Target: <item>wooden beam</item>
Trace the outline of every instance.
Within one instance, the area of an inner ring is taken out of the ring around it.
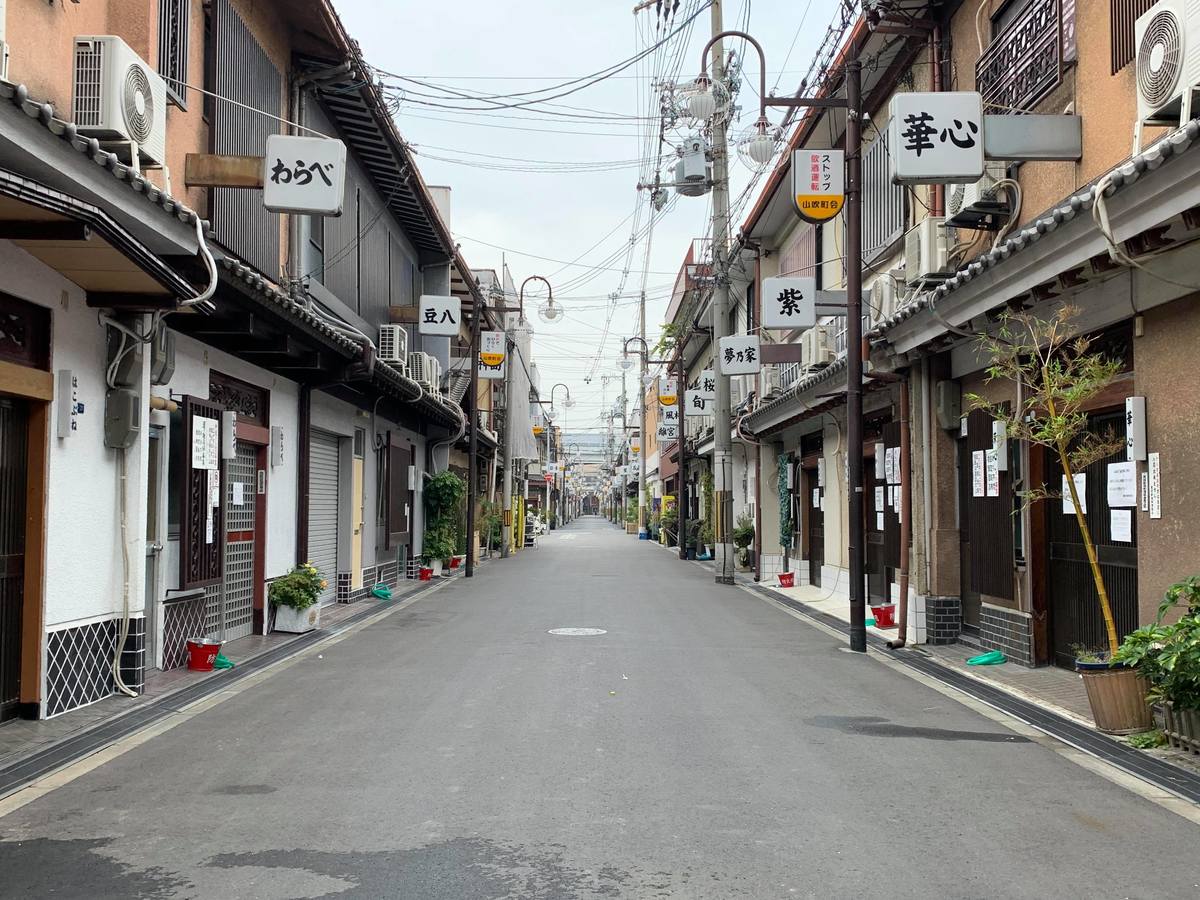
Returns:
[[[0,360],[0,392],[30,399],[48,402],[54,397],[54,379],[50,372]]]
[[[89,240],[92,230],[87,224],[71,220],[50,221],[46,220],[0,220],[0,239],[19,241],[53,241],[60,242]]]
[[[185,158],[184,182],[187,187],[218,187],[248,189],[262,189],[264,158],[255,156],[241,156],[188,153]]]

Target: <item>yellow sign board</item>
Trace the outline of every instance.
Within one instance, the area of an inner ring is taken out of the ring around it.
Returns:
[[[505,358],[505,336],[503,332],[482,332],[480,336],[480,360],[484,366],[493,367],[501,365]]]
[[[534,436],[541,436],[545,431],[544,427],[540,426],[533,426],[532,431]]]
[[[814,223],[820,223],[831,220],[840,213],[844,205],[844,156],[841,150],[810,150],[802,149],[793,151],[792,162],[792,185],[796,211],[802,219]]]

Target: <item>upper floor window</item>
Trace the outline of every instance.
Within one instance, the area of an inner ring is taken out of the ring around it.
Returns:
[[[186,108],[188,68],[190,0],[159,0],[159,26],[158,71],[165,81],[168,97],[180,107]]]
[[[863,232],[862,241],[862,263],[868,264],[887,252],[903,234],[907,223],[906,192],[904,185],[893,184],[891,162],[888,151],[886,131],[882,130],[872,145],[864,150],[862,160],[863,204],[862,215]]]
[[[1135,59],[1136,51],[1134,27],[1137,19],[1154,5],[1155,0],[1109,0],[1110,10],[1111,71],[1114,75]]]
[[[1066,66],[1076,57],[1074,21],[1075,0],[1012,0],[1000,9],[993,21],[993,39],[977,62],[975,70],[976,88],[982,96],[985,112],[1004,114],[1030,111],[1061,83]]]

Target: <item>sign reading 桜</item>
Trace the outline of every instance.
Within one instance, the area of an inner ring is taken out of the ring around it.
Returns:
[[[760,340],[757,335],[734,335],[720,339],[718,356],[721,373],[726,376],[748,374],[757,374],[761,369]]]
[[[762,299],[762,327],[773,329],[800,329],[813,327],[816,323],[816,279],[811,277],[776,277],[763,280]]]
[[[459,298],[451,296],[421,295],[419,303],[420,313],[418,328],[420,334],[431,335],[454,336],[458,334],[461,317],[461,302]]]
[[[978,180],[985,172],[982,97],[978,92],[905,92],[896,94],[891,99],[888,150],[893,163],[893,181],[902,184],[968,183]]]
[[[335,139],[274,134],[267,138],[263,183],[263,204],[270,211],[339,216],[342,212],[346,170],[346,148],[344,143]]]
[[[677,379],[672,377],[659,378],[658,398],[660,406],[665,407],[673,407],[677,405],[678,399]]]
[[[709,403],[715,402],[716,396],[716,377],[715,370],[711,369],[707,369],[702,371],[696,385],[695,392],[704,400]]]
[[[839,214],[844,204],[844,156],[841,150],[794,150],[792,157],[792,183],[795,208],[802,219],[815,223],[825,222]]]
[[[480,333],[480,364],[490,367],[496,367],[501,365],[505,358],[505,336],[503,332],[488,331]]]

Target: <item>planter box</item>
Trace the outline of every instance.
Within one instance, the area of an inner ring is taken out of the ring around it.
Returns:
[[[1149,683],[1132,669],[1121,667],[1111,667],[1104,663],[1077,663],[1076,668],[1082,678],[1097,729],[1108,734],[1123,735],[1138,733],[1149,730],[1153,727],[1153,715],[1146,698],[1149,691]]]
[[[1200,753],[1200,711],[1175,709],[1172,703],[1167,702],[1164,706],[1164,726],[1163,730],[1171,746],[1194,753]]]
[[[637,535],[639,532],[638,526],[636,522],[632,523],[626,523],[626,533],[628,534]]]
[[[319,627],[320,609],[320,604],[316,603],[304,610],[298,611],[290,607],[282,606],[275,606],[275,620],[273,631],[298,634],[306,633]]]

